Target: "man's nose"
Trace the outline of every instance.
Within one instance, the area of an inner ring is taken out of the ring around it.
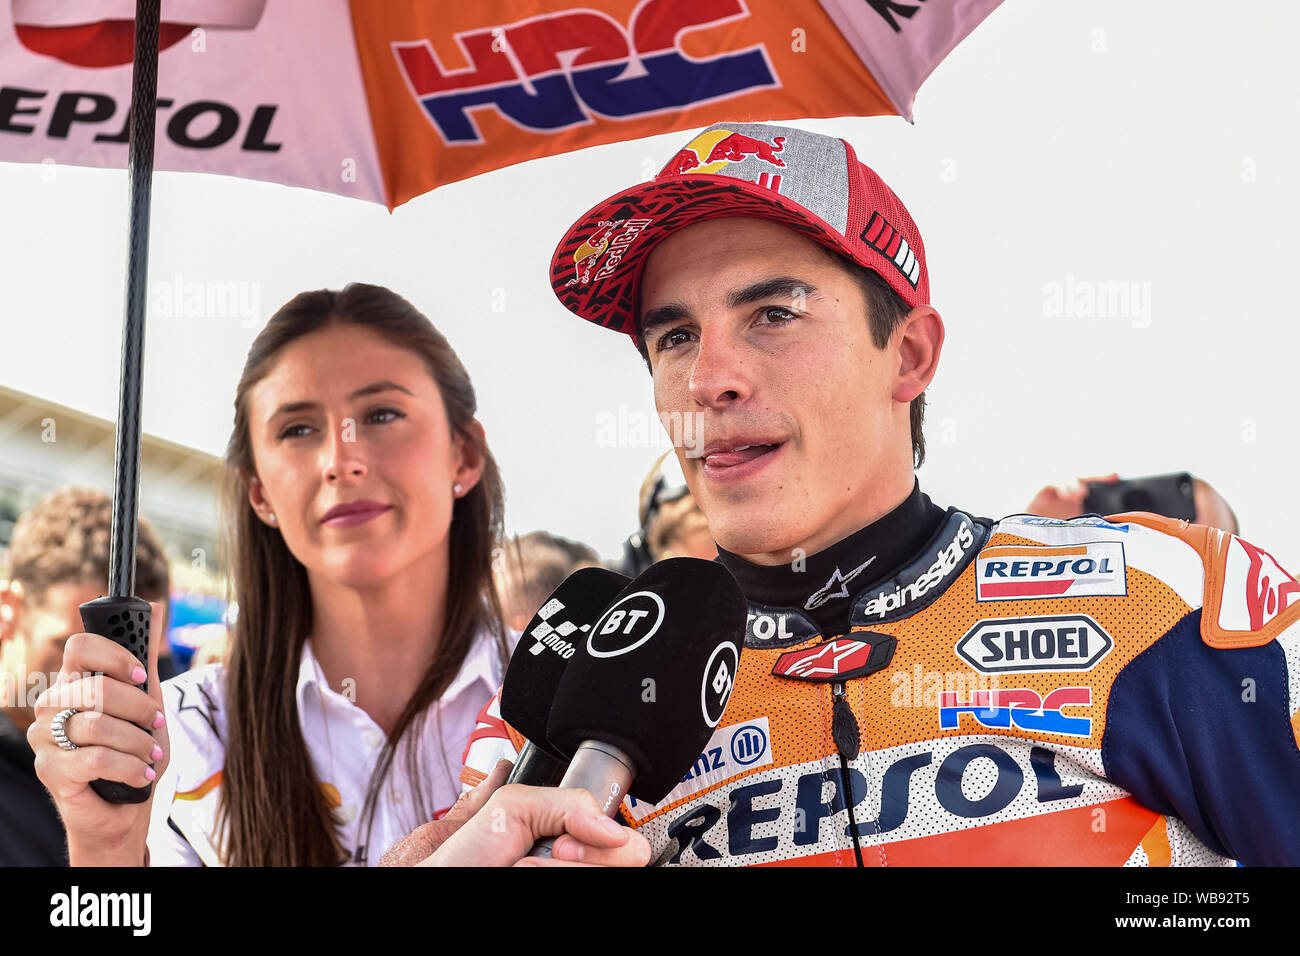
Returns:
[[[352,478],[365,477],[366,469],[361,443],[356,440],[356,423],[350,419],[344,419],[330,428],[330,440],[325,445],[326,453],[323,471],[325,480],[331,482],[345,476]]]
[[[745,400],[753,392],[742,342],[722,322],[704,325],[700,333],[689,382],[690,394],[700,404],[707,407],[719,407]]]

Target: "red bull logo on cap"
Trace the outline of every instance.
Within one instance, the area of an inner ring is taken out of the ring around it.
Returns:
[[[785,163],[778,154],[784,149],[785,137],[778,136],[769,142],[761,140],[723,128],[707,130],[699,135],[673,157],[660,173],[660,177],[672,175],[717,173],[732,163],[739,162],[751,157],[778,167],[785,167]]]
[[[581,284],[585,285],[611,274],[626,254],[627,250],[644,229],[654,221],[649,218],[611,221],[607,220],[601,222],[596,232],[579,246],[573,255],[576,276],[568,281],[567,285]]]

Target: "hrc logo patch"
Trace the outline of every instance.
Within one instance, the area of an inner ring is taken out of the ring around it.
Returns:
[[[961,714],[970,714],[980,726],[1007,730],[1012,726],[1035,732],[1084,737],[1091,737],[1091,718],[1065,715],[1061,708],[1090,706],[1092,702],[1091,687],[1063,687],[1052,690],[1043,698],[1033,689],[1022,688],[975,690],[969,703],[958,703],[957,692],[942,692],[940,704],[940,725],[942,729],[959,729]]]

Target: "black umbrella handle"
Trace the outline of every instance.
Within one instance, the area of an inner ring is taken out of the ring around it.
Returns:
[[[106,596],[79,606],[85,632],[104,636],[130,651],[148,673],[148,668],[151,604],[139,598]],[[133,787],[117,781],[98,779],[91,782],[92,789],[105,800],[114,804],[141,803],[149,799],[152,791],[152,784],[142,787]],[[147,682],[136,686],[147,691]],[[153,728],[140,728],[151,734]]]

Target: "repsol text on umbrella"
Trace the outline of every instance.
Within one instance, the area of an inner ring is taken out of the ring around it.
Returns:
[[[52,139],[68,139],[77,126],[101,128],[93,137],[93,142],[128,143],[130,105],[104,93],[67,91],[56,95],[51,91],[5,86],[0,88],[0,133],[34,134],[44,125],[44,135]],[[167,139],[180,147],[199,150],[218,148],[237,139],[241,150],[252,152],[278,152],[283,144],[271,141],[271,129],[278,106],[258,105],[246,119],[233,105],[215,100],[198,100],[174,109],[174,99],[159,97],[156,102],[159,112],[169,114],[164,128]]]

